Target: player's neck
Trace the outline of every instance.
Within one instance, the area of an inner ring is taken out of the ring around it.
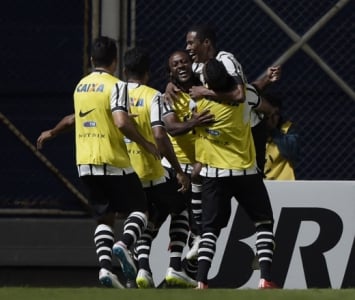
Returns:
[[[93,71],[98,72],[103,72],[108,73],[112,75],[113,75],[113,72],[109,69],[102,67],[97,67],[93,69],[95,70]]]

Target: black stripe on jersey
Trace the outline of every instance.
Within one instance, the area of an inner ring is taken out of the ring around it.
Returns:
[[[127,84],[125,84],[124,93],[125,91],[125,101],[124,106],[119,106],[119,102],[118,104],[119,98],[119,94],[120,90],[118,84],[118,83],[115,84],[116,92],[115,107],[112,109],[110,110],[113,112],[119,110],[123,111],[128,112],[127,108],[128,106],[128,97],[127,88]]]
[[[119,106],[118,105],[119,95],[119,90],[120,92],[119,87],[117,82],[115,85],[116,90],[116,94],[115,107]]]
[[[107,164],[105,164],[103,165],[104,175],[107,175]]]
[[[184,170],[183,170],[185,174],[187,174],[189,166],[189,164],[185,164],[185,166]]]
[[[158,106],[160,108],[158,109],[159,115],[159,120],[162,121],[162,106],[161,104],[162,100],[162,96],[159,94],[154,97],[157,99]]]
[[[125,102],[124,104],[127,109],[128,106],[128,98],[129,100],[128,93],[128,86],[126,83],[124,89],[125,98]]]
[[[175,112],[173,108],[172,109],[171,105],[165,102],[163,102],[163,116],[168,115],[166,114]]]
[[[89,166],[90,170],[90,175],[93,175],[92,167],[91,163]]]

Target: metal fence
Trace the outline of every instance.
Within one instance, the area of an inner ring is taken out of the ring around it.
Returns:
[[[1,111],[27,140],[33,144],[41,131],[51,127],[61,118],[72,111],[72,91],[77,81],[87,69],[88,39],[92,31],[104,33],[104,28],[120,25],[117,37],[121,57],[124,50],[136,44],[142,44],[150,50],[152,58],[151,85],[163,91],[167,78],[166,64],[169,54],[176,49],[184,48],[186,31],[193,24],[208,23],[214,26],[218,35],[218,45],[220,49],[233,52],[242,64],[249,81],[257,79],[270,64],[282,63],[282,79],[273,87],[283,95],[284,114],[295,123],[301,136],[302,156],[297,168],[298,180],[355,180],[355,134],[354,24],[355,0],[349,0],[263,0],[170,0],[127,0],[33,1],[29,3],[10,0],[3,3],[7,13],[0,17],[1,30],[4,40],[0,47],[3,54],[1,81]],[[3,208],[38,208],[81,210],[81,206],[77,198],[58,176],[39,159],[30,148],[13,133],[5,123],[0,122],[0,135],[2,139],[0,180],[2,184],[0,199]],[[69,134],[49,143],[42,152],[64,177],[81,191],[75,168],[73,136]],[[104,13],[104,7],[119,3],[119,10],[111,9],[111,15],[120,21],[111,23]],[[101,12],[101,18],[97,18],[97,6]],[[98,29],[92,20],[94,14]]]
[[[141,42],[151,50],[154,63],[152,70],[152,84],[164,90],[164,78],[167,56],[175,49],[184,47],[186,31],[192,24],[211,23],[217,31],[219,49],[233,52],[242,64],[250,82],[259,77],[268,66],[277,63],[282,65],[283,71],[281,81],[273,87],[284,96],[284,114],[294,122],[301,136],[302,146],[301,159],[297,167],[298,179],[320,180],[355,179],[355,129],[354,23],[355,1],[324,0],[320,1],[302,0],[298,1],[262,0],[247,1],[243,0],[205,1],[182,0],[178,1],[154,1],[156,5],[152,6],[152,1],[136,0],[136,41]]]

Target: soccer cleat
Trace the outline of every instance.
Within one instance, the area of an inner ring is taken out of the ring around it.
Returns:
[[[136,283],[139,288],[153,288],[155,287],[153,279],[151,273],[144,269],[140,269],[138,272],[136,279]]]
[[[187,260],[196,259],[198,255],[198,253],[199,243],[201,239],[199,235],[195,236],[193,242],[192,241],[192,246],[188,252],[186,254],[186,258]]]
[[[99,280],[101,283],[103,285],[107,287],[114,288],[119,288],[123,289],[124,287],[119,281],[117,276],[108,270],[104,268],[101,268],[99,272]]]
[[[194,289],[208,289],[208,285],[207,284],[202,282],[198,282],[197,285],[198,286]]]
[[[115,244],[112,250],[114,255],[116,256],[120,263],[122,270],[123,273],[127,279],[128,280],[135,280],[137,274],[137,270],[133,260],[128,250],[125,245],[121,242],[120,241],[116,243]]]
[[[188,276],[184,271],[177,271],[175,270],[171,267],[169,267],[166,274],[165,279],[166,282],[168,286],[181,287],[195,287],[197,286],[197,282],[193,279]]]
[[[266,280],[267,279],[260,279],[258,287],[260,289],[275,289],[279,288],[274,282]]]

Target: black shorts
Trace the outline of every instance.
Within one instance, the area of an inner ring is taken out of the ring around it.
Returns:
[[[273,214],[269,196],[262,178],[260,174],[253,174],[253,175],[222,177],[211,178],[203,177],[202,194],[202,227],[203,232],[212,232],[218,235],[221,229],[227,225],[231,214],[231,198],[234,196],[238,202],[244,209],[249,217],[254,223],[268,221],[273,223]]]
[[[140,181],[136,173],[133,173],[120,176],[116,175],[108,176],[92,176],[92,175],[80,177],[82,181],[87,189],[89,196],[89,201],[93,209],[94,217],[99,218],[111,212],[118,213],[128,214],[134,211],[138,211],[143,212],[147,211],[147,203],[146,196]]]
[[[167,182],[163,183],[151,187],[143,188],[146,193],[148,203],[149,221],[153,223],[156,227],[160,227],[160,226],[166,219],[169,215],[173,213],[178,214],[187,208],[187,202],[189,198],[188,194],[184,193],[178,192],[179,186],[174,173],[173,175],[169,169],[170,177],[171,178],[167,178]]]

